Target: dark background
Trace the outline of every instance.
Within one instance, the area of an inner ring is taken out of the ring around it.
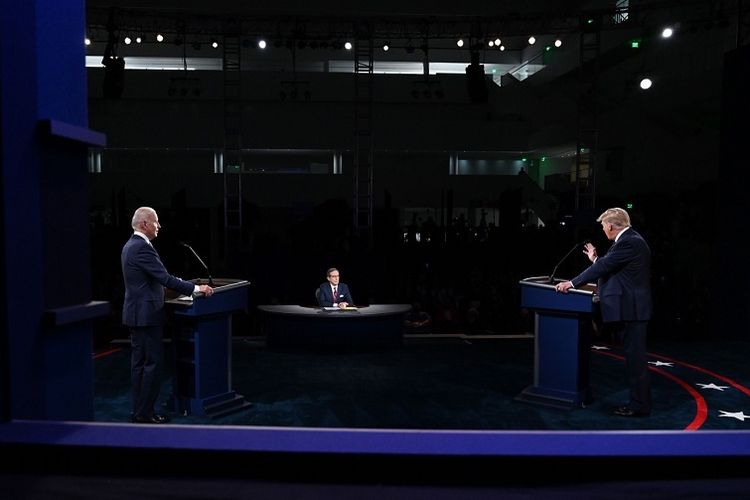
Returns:
[[[738,190],[745,180],[733,148],[732,112],[741,108],[735,80],[744,61],[735,46],[742,34],[736,11],[706,2],[639,2],[631,5],[628,22],[614,24],[613,2],[577,2],[563,10],[554,2],[473,2],[460,6],[399,6],[322,3],[314,9],[293,2],[269,10],[222,1],[209,14],[198,4],[163,4],[145,10],[136,2],[93,2],[88,3],[89,56],[107,51],[107,29],[118,37],[114,51],[127,62],[138,56],[218,57],[207,40],[225,40],[228,15],[240,19],[241,98],[235,109],[227,94],[227,71],[126,71],[118,77],[95,65],[88,69],[90,126],[107,134],[107,147],[98,150],[102,172],[90,175],[93,296],[113,303],[112,319],[96,338],[104,342],[117,333],[122,292],[118,250],[130,233],[129,220],[135,207],[146,204],[158,210],[163,227],[156,245],[170,271],[184,278],[205,276],[201,266],[177,241],[188,241],[209,265],[212,275],[252,281],[250,311],[236,334],[257,334],[254,305],[270,303],[314,304],[313,292],[330,266],[337,266],[359,304],[420,301],[434,317],[434,332],[521,333],[525,322],[518,300],[518,279],[549,273],[574,244],[591,239],[603,253],[608,245],[594,219],[611,205],[629,208],[634,226],[652,245],[655,312],[652,335],[705,338],[740,334],[719,321],[717,289],[727,290],[719,230],[744,200]],[[374,74],[372,78],[372,121],[366,129],[373,151],[372,224],[363,229],[355,224],[356,109],[354,75],[316,70],[320,65],[353,60],[353,52],[332,48],[362,18],[371,23],[374,65],[395,61],[451,61],[469,65],[471,50],[456,48],[453,33],[469,32],[481,63],[510,69],[499,86],[487,73],[478,99],[475,80],[461,74],[420,75]],[[242,227],[226,229],[224,175],[212,173],[214,152],[229,150],[233,139],[241,150]],[[576,144],[594,145],[592,173],[576,184]],[[588,263],[577,250],[559,267],[558,277],[573,277]],[[146,39],[163,30],[166,42],[124,45],[123,39],[137,31]],[[522,81],[514,70],[528,61],[543,67]],[[508,51],[490,50],[484,42],[500,31]],[[640,77],[649,74],[656,84],[647,92],[636,88]],[[117,78],[121,90],[107,97],[105,78]],[[675,26],[675,36],[665,41],[658,36],[663,25]],[[426,98],[412,91],[439,87],[443,93]],[[541,38],[536,49],[526,47],[526,32]],[[543,53],[556,35],[564,41],[562,48]],[[239,116],[238,136],[228,133],[228,121]],[[269,49],[255,49],[255,39],[265,33]],[[378,46],[387,37],[395,48],[384,54]],[[588,55],[591,33],[595,33],[597,56]],[[334,174],[333,153],[341,155],[341,172]],[[473,305],[480,313],[469,320],[466,313]],[[632,39],[641,41],[638,49],[629,48]],[[291,83],[300,93],[291,99]]]
[[[715,341],[727,337],[747,340],[748,274],[742,241],[746,224],[748,175],[741,157],[747,111],[747,13],[740,2],[633,2],[628,24],[612,25],[613,2],[462,2],[458,4],[276,2],[273,7],[242,2],[81,2],[0,0],[0,173],[2,292],[0,340],[0,437],[5,455],[32,457],[17,462],[8,480],[22,496],[41,475],[50,481],[42,492],[86,488],[57,478],[54,473],[102,472],[115,456],[134,478],[170,456],[132,448],[132,439],[149,446],[145,429],[93,423],[93,351],[124,335],[118,315],[123,293],[118,260],[134,208],[145,204],[157,208],[164,228],[156,243],[170,271],[185,278],[204,273],[178,241],[187,241],[203,256],[216,277],[245,278],[253,282],[248,313],[237,318],[236,335],[258,333],[254,305],[274,302],[310,304],[327,267],[337,265],[359,303],[423,301],[433,315],[435,332],[520,333],[530,327],[517,299],[519,278],[548,274],[571,248],[589,238],[605,249],[595,217],[609,206],[625,206],[652,247],[656,316],[651,324],[652,336]],[[469,65],[470,51],[452,48],[459,30],[474,42],[492,32],[509,44],[505,53],[478,49],[480,62],[501,72],[485,79],[487,95],[463,74],[373,74],[369,151],[362,148],[362,116],[350,67],[353,55],[332,46],[363,20],[378,28],[378,45],[386,35],[400,41],[387,58],[373,49],[374,63],[425,62],[424,39],[431,64],[442,61]],[[680,487],[693,493],[718,486],[702,482],[739,457],[709,457],[746,436],[732,433],[679,435],[684,447],[671,448],[673,435],[631,434],[642,453],[666,453],[646,462],[592,432],[579,436],[609,460],[595,460],[600,478],[631,478],[634,459],[644,471],[638,478],[653,479],[677,463],[681,479],[697,477],[701,490],[684,480]],[[129,31],[151,36],[165,28],[167,44],[126,48],[118,41],[117,54],[134,64],[137,56],[206,57],[211,37],[239,42],[241,70],[149,71],[100,66],[110,32],[120,40]],[[373,156],[372,226],[355,225],[355,152]],[[231,232],[223,221],[229,198],[223,184],[242,179],[243,224]],[[76,445],[77,428],[85,434],[98,429],[118,438],[104,451]],[[543,54],[522,44],[531,30],[547,43],[558,34],[565,40],[562,49]],[[514,464],[520,471],[539,457],[493,456],[484,462],[490,472]],[[174,456],[212,429],[177,428]],[[596,177],[574,175],[579,144],[585,144]],[[560,276],[572,276],[587,263],[576,251],[559,267]],[[263,31],[275,44],[263,54],[242,41]],[[222,153],[242,174],[214,174],[214,161]],[[462,456],[439,457],[438,479],[461,462]],[[655,36],[665,22],[675,23],[676,36],[663,44]],[[633,87],[644,74],[653,74],[654,86],[647,94]],[[332,26],[327,35],[317,34],[318,49],[312,50],[310,34],[320,23]],[[394,457],[383,457],[359,456],[356,464],[379,465]],[[325,457],[335,466],[352,457],[309,455],[305,465]],[[471,467],[462,467],[456,483],[471,484]],[[287,476],[273,461],[259,473]],[[432,477],[412,476],[406,479],[429,485]],[[255,463],[268,462],[268,454],[252,453]],[[248,440],[254,429],[241,428],[236,435]],[[105,147],[89,129],[107,134]],[[163,481],[163,491],[174,491],[175,482]],[[85,35],[93,38],[90,47],[78,43]],[[589,472],[591,456],[577,470]],[[400,457],[391,464],[405,465],[411,457]],[[234,453],[215,463],[236,462]],[[334,471],[322,480],[341,481]],[[86,70],[84,54],[94,58]]]

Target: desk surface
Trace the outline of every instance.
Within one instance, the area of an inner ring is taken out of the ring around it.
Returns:
[[[366,316],[370,317],[403,314],[410,310],[411,306],[407,304],[373,304],[369,306],[360,307],[355,310],[341,310],[331,311],[318,307],[307,307],[296,305],[261,305],[257,306],[259,310],[268,313],[273,314],[297,316],[302,316],[312,318],[354,318]]]

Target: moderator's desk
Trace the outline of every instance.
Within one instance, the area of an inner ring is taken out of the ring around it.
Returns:
[[[264,313],[264,327],[268,347],[341,347],[386,346],[400,345],[402,341],[402,325],[404,316],[412,307],[407,304],[374,304],[351,311],[344,310],[330,311],[316,307],[306,307],[295,305],[259,305],[258,309]]]

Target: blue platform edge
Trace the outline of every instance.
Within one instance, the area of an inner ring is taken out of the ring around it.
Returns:
[[[42,444],[46,445],[139,448],[262,452],[358,454],[385,454],[437,456],[557,456],[580,457],[592,456],[611,457],[642,456],[658,457],[697,456],[750,456],[750,431],[516,431],[355,429],[231,426],[175,425],[146,426],[126,423],[58,422],[16,420],[0,424],[0,444]]]
[[[69,140],[83,145],[105,147],[107,142],[105,134],[83,127],[67,123],[59,120],[51,119],[43,119],[39,121],[47,133],[51,136]]]
[[[111,310],[110,302],[105,301],[89,301],[91,302],[61,308],[51,309],[44,312],[45,319],[50,325],[59,326],[88,321],[101,317],[107,316]]]

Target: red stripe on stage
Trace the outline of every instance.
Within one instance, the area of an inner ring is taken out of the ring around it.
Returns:
[[[680,361],[674,359],[666,356],[648,353],[652,356],[671,362],[677,363],[681,365],[706,374],[716,378],[726,383],[739,390],[748,396],[750,396],[750,389],[738,383],[733,380],[701,367]]]
[[[106,351],[101,352],[93,354],[93,359],[97,359],[116,353],[121,351],[123,349],[119,348],[114,348]]]
[[[708,413],[708,407],[704,397],[686,381],[670,373],[655,367],[649,366],[649,370],[670,379],[685,389],[692,397],[696,405],[696,413],[693,420],[683,429],[687,431],[694,431],[699,429],[706,421]],[[623,361],[625,359],[623,356],[612,353],[595,350],[593,352],[611,357]],[[676,360],[672,360],[673,363],[683,364]]]

